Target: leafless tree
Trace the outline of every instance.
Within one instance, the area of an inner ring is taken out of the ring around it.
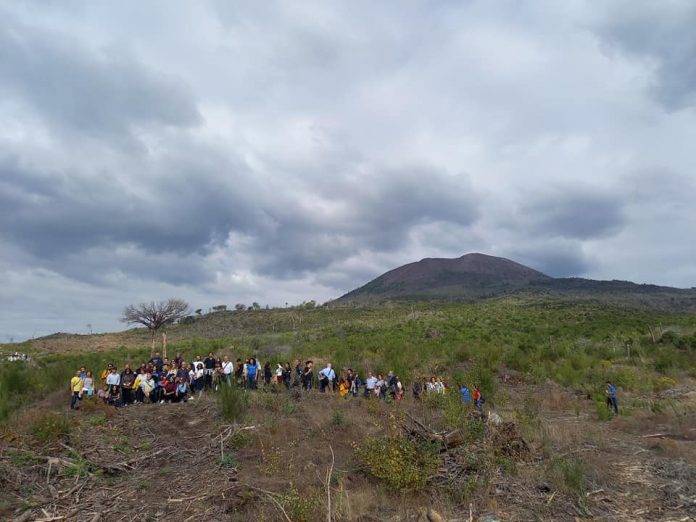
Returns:
[[[173,323],[189,314],[189,307],[188,303],[181,299],[175,298],[171,298],[166,301],[143,303],[136,305],[130,305],[126,307],[120,320],[125,323],[132,324],[140,324],[146,327],[150,330],[152,339],[152,352],[154,352],[155,346],[155,337],[158,330],[164,325]]]

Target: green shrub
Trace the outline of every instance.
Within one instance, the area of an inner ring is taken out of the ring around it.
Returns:
[[[248,408],[249,402],[248,396],[246,391],[235,386],[222,385],[218,394],[218,402],[221,414],[226,421],[237,421],[245,414]]]
[[[547,472],[550,480],[560,489],[570,494],[578,496],[582,495],[585,491],[586,487],[586,471],[583,463],[580,459],[557,457],[551,460],[547,468]]]
[[[356,454],[363,470],[384,482],[390,489],[399,491],[410,490],[420,490],[424,488],[430,475],[437,469],[438,463],[437,451],[434,445],[419,445],[401,435],[391,437],[369,437],[356,448]]]
[[[339,427],[344,425],[346,421],[345,422],[345,417],[342,411],[336,408],[333,412],[331,420],[331,424],[336,427]]]
[[[316,520],[315,512],[320,504],[318,491],[313,494],[301,494],[293,486],[289,491],[279,496],[279,501],[292,521],[305,522],[312,520]]]
[[[237,462],[236,458],[234,454],[228,452],[223,455],[220,460],[220,467],[234,468],[237,466]]]
[[[606,397],[600,394],[599,394],[594,397],[595,409],[599,421],[607,421],[613,418],[613,414],[609,407],[606,403]]]

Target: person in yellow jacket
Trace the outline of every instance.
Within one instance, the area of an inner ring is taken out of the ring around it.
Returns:
[[[141,383],[145,375],[142,373],[138,373],[133,382],[132,387],[134,394],[135,402],[140,403],[144,402],[144,397],[142,393],[141,387]]]
[[[71,399],[70,405],[71,409],[79,409],[79,404],[81,397],[82,390],[84,386],[84,382],[81,376],[81,372],[78,370],[72,378],[70,382],[70,389],[72,394]]]
[[[350,384],[345,377],[342,376],[339,381],[338,388],[339,393],[340,397],[346,397],[348,394],[350,390]]]

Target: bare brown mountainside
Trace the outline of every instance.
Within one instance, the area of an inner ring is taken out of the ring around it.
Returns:
[[[473,299],[516,294],[539,295],[558,295],[567,297],[608,299],[643,306],[670,309],[696,309],[696,290],[675,288],[648,284],[638,284],[628,281],[600,281],[582,278],[555,278],[511,260],[480,253],[470,253],[457,258],[428,258],[393,269],[362,286],[340,297],[333,303],[340,304],[374,302],[398,299]]]

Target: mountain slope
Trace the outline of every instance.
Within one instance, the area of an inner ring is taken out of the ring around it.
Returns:
[[[478,297],[498,294],[518,290],[526,287],[533,282],[542,282],[550,280],[549,276],[508,259],[477,253],[471,253],[455,259],[437,258],[426,258],[420,261],[404,265],[385,273],[367,284],[341,297],[339,301],[370,299],[429,296],[434,297]]]
[[[554,278],[508,259],[477,253],[471,253],[455,259],[428,258],[396,268],[337,299],[335,303],[375,302],[393,299],[470,299],[515,294],[547,295],[552,294],[577,297],[598,297],[624,300],[629,299],[645,305],[646,298],[652,300],[661,307],[696,308],[696,291],[654,285],[638,284],[627,281],[599,281],[581,278]]]

